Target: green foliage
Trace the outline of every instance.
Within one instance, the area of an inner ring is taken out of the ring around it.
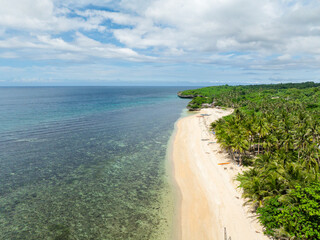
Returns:
[[[281,202],[279,196],[277,196],[268,200],[263,207],[258,208],[257,212],[260,214],[259,218],[266,228],[266,233],[276,237],[280,234],[284,237],[295,237],[298,239],[320,239],[320,230],[319,226],[320,220],[320,183],[315,183],[307,187],[296,186],[294,189],[289,192],[288,197],[291,201],[287,202]]]
[[[198,97],[194,97],[190,103],[188,104],[189,108],[193,110],[198,109],[200,109],[201,108],[203,103],[212,103],[212,98],[208,97],[204,97],[196,96]]]
[[[252,86],[221,86],[198,89],[187,91],[190,95],[197,95],[188,107],[192,109],[195,105],[198,109],[204,101],[210,98],[214,101],[216,105],[235,108],[234,113],[211,124],[211,128],[215,131],[217,140],[225,150],[227,150],[231,157],[241,165],[251,166],[237,177],[244,196],[260,214],[260,220],[266,229],[266,233],[276,238],[309,239],[319,239],[320,224],[319,213],[319,188],[320,180],[319,176],[320,158],[320,84],[309,82],[299,84],[256,85]]]
[[[207,87],[198,89],[188,90],[179,93],[183,96],[194,96],[193,100],[188,105],[190,109],[200,108],[202,103],[211,103],[213,99],[216,105],[228,107],[243,107],[250,106],[252,102],[258,103],[262,103],[264,99],[267,99],[276,102],[280,100],[289,100],[286,98],[290,95],[289,99],[293,100],[298,98],[310,104],[309,108],[319,108],[320,106],[319,98],[320,94],[319,88],[320,84],[311,82],[307,82],[305,83],[272,84],[264,85],[233,86],[224,85],[222,86]],[[195,97],[198,99],[194,100]]]
[[[279,196],[275,196],[277,197],[272,198],[267,201],[266,202],[264,207],[259,207],[256,212],[260,215],[259,218],[260,222],[264,225],[265,229],[265,233],[272,236],[275,236],[275,230],[280,229],[281,225],[279,221],[278,220],[278,216],[280,215],[281,211],[280,207],[282,207],[282,205],[279,201]]]

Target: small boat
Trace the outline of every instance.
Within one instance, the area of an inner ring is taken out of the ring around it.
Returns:
[[[230,164],[230,162],[227,162],[223,163],[218,163],[218,165],[223,165]]]

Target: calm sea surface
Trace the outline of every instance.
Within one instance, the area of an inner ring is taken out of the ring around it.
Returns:
[[[108,239],[168,239],[172,223],[173,199],[165,168],[166,147],[174,125],[188,101],[176,98],[176,92],[186,88],[180,87],[28,87],[24,88],[0,88],[0,240],[26,240]]]

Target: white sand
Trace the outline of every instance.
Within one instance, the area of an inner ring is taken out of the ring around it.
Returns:
[[[241,197],[240,190],[236,189],[236,184],[233,180],[234,176],[242,169],[235,164],[218,165],[218,163],[231,161],[226,153],[220,149],[213,134],[209,132],[209,124],[214,121],[232,112],[231,110],[211,109],[203,109],[200,113],[180,119],[177,124],[177,131],[173,143],[172,153],[174,169],[174,174],[176,181],[181,193],[180,226],[181,227],[179,237],[184,240],[203,240],[207,239],[218,240],[224,240],[224,228],[226,228],[228,236],[233,240],[251,240],[269,239],[263,235],[261,227],[254,216],[248,210],[248,208],[243,206],[244,201]],[[205,113],[211,116],[197,117]]]

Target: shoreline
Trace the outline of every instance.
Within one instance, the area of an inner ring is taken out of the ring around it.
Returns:
[[[196,113],[190,113],[185,107],[181,113],[180,117],[177,120],[174,125],[174,128],[167,145],[167,150],[165,163],[166,165],[166,170],[170,184],[171,190],[173,196],[173,200],[174,208],[172,214],[172,220],[173,222],[172,227],[170,231],[171,232],[170,237],[171,240],[176,240],[181,239],[181,214],[180,216],[181,206],[182,197],[181,192],[179,186],[174,175],[175,171],[175,168],[173,162],[173,156],[172,158],[174,144],[173,144],[176,137],[177,131],[178,130],[177,123],[182,119],[191,115],[193,115]]]
[[[224,235],[224,228],[226,228],[228,236],[241,240],[270,239],[262,233],[262,228],[254,215],[250,212],[248,207],[243,206],[244,201],[241,197],[241,191],[236,189],[237,185],[232,179],[243,169],[233,163],[223,166],[218,165],[218,163],[231,161],[226,153],[220,149],[219,145],[216,141],[214,135],[209,132],[208,128],[210,123],[224,116],[231,114],[233,110],[211,109],[204,109],[189,116],[179,118],[175,125],[175,129],[172,136],[170,153],[171,159],[171,172],[173,175],[173,188],[178,187],[174,194],[181,196],[176,199],[176,214],[178,211],[178,217],[174,226],[177,233],[174,239],[223,239]],[[200,114],[208,114],[208,116],[200,117]]]

